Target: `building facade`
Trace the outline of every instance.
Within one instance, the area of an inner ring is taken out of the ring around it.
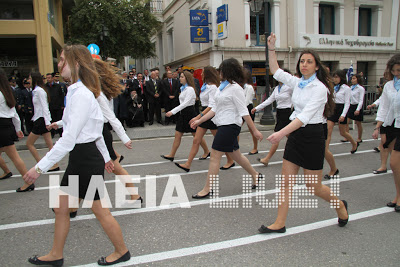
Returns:
[[[355,72],[363,72],[366,82],[370,85],[377,85],[382,76],[388,59],[400,50],[399,0],[266,0],[260,13],[251,12],[248,0],[237,0],[233,1],[223,0],[159,0],[154,2],[154,12],[158,15],[164,26],[153,39],[156,49],[157,57],[146,61],[145,67],[158,67],[163,70],[165,65],[171,65],[173,69],[182,64],[196,69],[209,65],[217,67],[226,58],[234,57],[252,70],[253,75],[261,85],[265,69],[265,30],[276,33],[277,39],[276,50],[280,66],[288,69],[294,73],[299,54],[305,49],[313,49],[318,52],[322,61],[332,70],[349,68],[352,62]],[[210,27],[210,42],[200,44],[190,43],[189,11],[194,9],[208,10]],[[224,4],[228,4],[227,38],[218,40],[217,13],[217,8]],[[265,24],[265,9],[268,15],[268,22]]]
[[[0,66],[7,72],[17,69],[22,76],[26,76],[32,71],[39,71],[43,74],[50,73],[57,70],[57,60],[64,42],[62,12],[62,0],[2,0],[0,3]]]

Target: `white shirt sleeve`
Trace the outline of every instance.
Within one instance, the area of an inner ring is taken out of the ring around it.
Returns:
[[[269,97],[268,99],[267,99],[259,105],[256,108],[257,111],[259,111],[263,109],[267,106],[271,104],[275,101],[276,101],[276,93],[278,90],[278,86],[276,86],[272,93]]]
[[[43,112],[43,116],[45,121],[45,125],[47,126],[51,124],[51,117],[49,109],[49,107],[47,99],[47,95],[44,89],[43,89],[39,91],[39,98],[40,104],[42,108]]]
[[[246,105],[248,105],[252,103],[253,103],[253,99],[255,94],[254,89],[252,85],[246,84],[245,101]]]
[[[375,106],[378,107],[379,107],[380,103],[380,98],[378,98],[373,104],[377,105]]]
[[[286,72],[281,69],[278,69],[275,73],[273,77],[278,81],[283,83],[292,88],[295,88],[298,83],[300,79]]]
[[[102,155],[105,163],[109,162],[111,159],[111,157],[110,156],[104,140],[103,136],[102,136],[95,141],[97,142],[95,142],[98,149]]]
[[[249,115],[249,110],[248,112],[247,106],[245,101],[245,97],[239,93],[235,93],[232,95],[232,99],[236,108],[237,108],[238,112],[241,117],[248,115]],[[242,90],[241,87],[237,90]],[[239,86],[237,87],[239,88]],[[243,93],[244,95],[244,92]]]
[[[346,90],[344,95],[345,101],[344,107],[341,115],[342,117],[346,117],[348,110],[350,106],[351,96],[351,90],[349,88],[345,88],[348,90]]]
[[[15,107],[14,107],[10,110],[12,110],[14,116],[12,117],[12,121],[16,132],[22,131],[21,130],[21,124],[19,116],[16,111]]]
[[[127,135],[121,123],[116,117],[114,112],[110,109],[107,98],[104,95],[100,94],[100,95],[97,99],[104,117],[106,118],[111,125],[113,129],[117,134],[120,139],[124,144],[128,142],[130,139]]]
[[[185,93],[183,101],[180,103],[181,104],[170,111],[175,115],[182,110],[190,105],[191,100],[196,99],[196,94],[194,88],[190,87],[187,87],[183,93]]]
[[[363,103],[365,92],[365,91],[364,87],[360,86],[358,86],[360,91],[359,102],[356,110],[359,111],[361,110]]]
[[[389,83],[386,83],[383,90],[382,94],[379,99],[378,98],[380,104],[377,112],[376,121],[379,121],[384,122],[388,113],[390,104],[389,104],[391,100],[390,101],[388,91],[390,90],[387,88]]]

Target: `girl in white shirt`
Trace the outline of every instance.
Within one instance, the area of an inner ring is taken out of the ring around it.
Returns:
[[[196,96],[194,79],[192,74],[188,71],[185,71],[180,74],[180,82],[182,85],[180,89],[181,91],[179,98],[180,105],[165,114],[168,118],[178,113],[179,113],[176,124],[174,141],[170,153],[167,155],[161,155],[161,157],[168,160],[173,161],[176,153],[180,145],[182,137],[184,133],[192,133],[193,136],[195,136],[195,130],[191,128],[189,123],[191,119],[198,115],[198,112],[196,112],[195,107]],[[203,148],[205,156],[208,154],[208,148],[203,137],[200,144]]]
[[[346,72],[343,70],[337,70],[333,75],[334,89],[335,109],[333,115],[327,118],[327,136],[325,154],[325,158],[329,164],[331,169],[329,173],[324,176],[325,179],[331,179],[333,175],[338,175],[339,171],[337,167],[332,153],[330,152],[329,147],[333,130],[335,123],[339,123],[339,127],[340,135],[342,136],[352,144],[352,150],[350,151],[353,155],[357,151],[358,145],[351,136],[346,130],[347,120],[347,113],[349,109],[350,105],[351,91],[350,87],[346,85]]]
[[[309,50],[303,51],[300,55],[296,68],[297,72],[303,74],[301,79],[284,72],[279,67],[275,50],[276,35],[273,32],[268,38],[269,58],[270,70],[274,75],[275,79],[294,88],[292,98],[294,110],[290,118],[292,122],[279,131],[272,134],[266,139],[273,143],[277,143],[285,136],[289,135],[285,148],[282,167],[281,198],[285,199],[278,207],[278,215],[274,223],[267,227],[263,225],[259,228],[259,232],[264,233],[270,233],[274,232],[283,233],[287,230],[285,226],[289,207],[289,201],[293,186],[300,167],[304,169],[305,182],[307,187],[314,190],[314,194],[331,203],[336,203],[336,211],[339,217],[338,222],[339,226],[343,226],[347,224],[348,220],[347,205],[347,201],[341,201],[331,192],[330,188],[321,184],[325,147],[325,139],[323,127],[324,116],[330,115],[334,107],[332,87],[327,70],[322,64],[316,52]]]
[[[191,197],[196,199],[205,198],[210,196],[211,188],[211,178],[216,176],[219,172],[220,161],[223,154],[227,152],[230,156],[252,176],[253,180],[252,188],[255,189],[257,187],[258,179],[262,178],[262,174],[258,173],[251,165],[248,159],[242,155],[239,149],[238,138],[243,120],[243,118],[258,140],[262,140],[263,136],[257,129],[252,121],[246,106],[243,88],[237,82],[242,83],[244,80],[243,68],[236,59],[230,58],[222,62],[219,68],[222,81],[214,97],[215,104],[209,112],[198,120],[192,122],[191,127],[195,128],[204,122],[210,119],[218,126],[218,130],[213,142],[209,168],[206,183],[203,189]]]
[[[285,84],[279,82],[278,86],[276,86],[269,98],[255,108],[252,109],[251,112],[252,113],[258,112],[262,110],[267,106],[272,104],[275,100],[277,104],[276,120],[277,120],[274,130],[276,132],[287,126],[290,122],[289,118],[292,112],[292,104],[291,100],[293,89]],[[267,156],[263,158],[258,158],[258,161],[262,163],[266,166],[268,166],[269,161],[275,153],[279,146],[279,142],[272,145]],[[283,70],[289,73],[291,73],[287,70]]]
[[[64,128],[63,135],[54,146],[39,163],[25,174],[24,179],[28,182],[33,182],[44,172],[70,152],[68,165],[60,185],[68,185],[69,175],[79,175],[79,196],[73,195],[74,197],[85,198],[86,192],[93,175],[104,176],[104,168],[110,173],[113,169],[113,165],[102,136],[103,116],[101,109],[96,99],[100,94],[100,84],[93,60],[88,49],[82,45],[65,46],[60,56],[60,61],[58,65],[61,74],[64,79],[71,80],[73,84],[69,86],[63,118],[61,122],[53,123]],[[114,246],[114,252],[107,257],[103,257],[98,261],[98,265],[108,265],[129,260],[130,254],[123,240],[122,233],[119,225],[110,212],[108,208],[103,208],[98,193],[96,193],[91,209],[107,234]],[[55,209],[55,229],[53,247],[47,255],[39,257],[35,256],[29,259],[30,263],[37,265],[50,265],[61,266],[63,262],[63,251],[70,224],[68,196],[63,195],[59,197],[60,207]]]
[[[32,118],[33,123],[33,127],[31,132],[27,138],[26,145],[33,156],[35,158],[36,162],[40,162],[40,157],[34,145],[37,140],[42,135],[49,150],[53,149],[53,144],[51,134],[48,128],[51,123],[51,117],[49,109],[49,101],[50,101],[48,92],[42,78],[41,74],[37,72],[30,73],[29,80],[32,85],[33,90],[32,93],[32,100],[34,108],[34,114]],[[49,172],[54,171],[60,170],[56,162],[52,168],[48,170]]]
[[[245,102],[252,120],[253,120],[254,123],[255,118],[255,114],[250,112],[253,108],[253,100],[255,95],[255,91],[252,85],[253,83],[252,75],[250,71],[248,69],[244,69],[245,79],[244,89],[245,93]],[[253,149],[247,154],[252,155],[258,154],[258,141],[257,139],[250,130],[250,134],[252,135],[253,145]]]
[[[387,76],[384,77],[389,80],[385,85],[381,98],[377,118],[377,124],[373,134],[373,138],[377,139],[380,131],[384,130],[386,138],[386,141],[383,145],[384,150],[393,149],[390,160],[390,166],[393,172],[394,182],[395,182],[396,194],[393,200],[387,203],[387,207],[393,207],[396,212],[400,212],[400,54],[396,54],[388,61],[386,69]]]
[[[21,130],[21,125],[20,120],[15,108],[16,101],[6,75],[3,69],[0,69],[0,155],[4,152],[6,153],[22,176],[27,172],[26,166],[19,155],[14,144],[15,137],[23,138],[24,136]],[[6,164],[0,156],[1,162],[1,166],[3,170],[8,171],[0,179],[6,179],[11,177],[12,173],[8,169]],[[18,192],[34,190],[35,186],[33,183],[26,183],[16,191]]]
[[[351,96],[350,107],[347,114],[349,119],[350,119],[354,120],[357,126],[358,132],[358,138],[355,142],[360,143],[362,142],[362,135],[363,129],[362,125],[363,117],[363,102],[365,93],[365,89],[361,86],[362,84],[362,77],[359,75],[361,74],[357,74],[352,76],[351,81]],[[348,125],[347,128],[347,133],[348,131]]]

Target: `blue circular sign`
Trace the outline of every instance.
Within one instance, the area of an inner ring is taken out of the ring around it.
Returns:
[[[94,44],[90,44],[87,48],[88,48],[91,54],[93,54],[98,55],[100,51],[100,49],[98,45]]]

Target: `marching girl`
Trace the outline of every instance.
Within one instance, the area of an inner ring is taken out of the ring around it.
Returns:
[[[51,134],[47,128],[51,123],[51,118],[49,108],[49,95],[40,73],[34,71],[29,77],[33,90],[32,93],[32,101],[34,109],[34,114],[32,118],[33,124],[33,128],[26,141],[26,145],[33,156],[38,163],[40,161],[40,157],[34,145],[38,138],[42,135],[49,150],[52,150],[53,144]],[[60,170],[56,162],[52,168],[48,170],[49,172],[54,171]]]
[[[347,115],[350,105],[351,91],[350,87],[346,85],[346,72],[343,70],[337,70],[333,75],[334,91],[335,109],[333,115],[327,118],[327,136],[325,154],[325,158],[329,164],[331,168],[330,173],[324,176],[325,179],[329,179],[333,176],[339,174],[339,170],[336,166],[334,158],[332,154],[329,149],[329,145],[331,140],[332,133],[335,123],[339,123],[339,129],[340,135],[350,142],[353,146],[351,152],[353,155],[357,150],[359,144],[354,141],[350,134],[346,131],[347,119]]]
[[[359,144],[362,143],[362,135],[363,129],[362,125],[363,117],[363,109],[362,109],[365,91],[365,89],[362,85],[362,77],[359,75],[361,74],[357,74],[352,76],[351,81],[351,96],[350,107],[347,114],[348,118],[354,120],[357,126],[358,132],[358,139],[355,141]],[[348,133],[348,126],[349,128],[348,124],[346,127]],[[344,139],[348,142],[349,140]]]
[[[284,136],[289,135],[285,148],[282,167],[282,183],[281,196],[284,200],[278,207],[278,215],[274,223],[267,227],[263,225],[259,228],[259,232],[264,233],[270,233],[275,232],[284,233],[286,230],[286,220],[288,212],[290,195],[292,191],[293,183],[289,183],[290,177],[295,177],[298,173],[301,166],[304,170],[304,174],[306,178],[306,184],[307,188],[313,189],[315,194],[326,201],[331,201],[337,204],[336,211],[339,217],[338,222],[339,226],[344,226],[348,223],[347,201],[341,201],[331,192],[330,188],[321,184],[325,149],[325,140],[323,126],[324,114],[329,115],[333,110],[333,94],[328,72],[321,62],[318,55],[313,50],[307,50],[302,52],[296,67],[297,73],[302,73],[302,78],[300,79],[285,72],[279,68],[275,51],[276,36],[272,32],[268,39],[270,71],[274,74],[275,79],[294,88],[292,98],[294,110],[290,117],[291,123],[279,131],[272,134],[267,139],[272,143],[278,143]],[[309,177],[317,177],[317,181],[310,181]]]
[[[223,81],[220,85],[214,97],[215,103],[210,111],[198,120],[192,122],[191,127],[195,128],[212,118],[212,121],[217,125],[218,129],[212,145],[212,148],[209,167],[206,184],[202,190],[191,197],[198,199],[209,197],[211,190],[211,177],[218,175],[221,158],[224,153],[228,153],[230,157],[246,170],[253,178],[253,183],[252,188],[255,189],[258,183],[258,179],[262,178],[262,174],[258,173],[251,165],[248,159],[242,155],[239,149],[238,136],[240,132],[243,118],[258,140],[262,140],[263,136],[256,128],[250,116],[246,106],[243,88],[237,83],[242,83],[244,80],[243,68],[236,59],[231,58],[223,61],[220,66],[220,76]]]
[[[173,161],[177,150],[180,147],[181,139],[184,133],[192,133],[193,136],[195,136],[195,130],[190,127],[189,121],[193,118],[197,116],[198,112],[196,112],[195,107],[196,96],[194,79],[192,74],[188,71],[185,71],[180,74],[181,92],[179,98],[180,105],[171,110],[167,112],[165,116],[170,117],[179,113],[176,125],[174,142],[170,152],[168,155],[161,155],[161,157],[168,160]],[[204,151],[204,155],[208,155],[203,159],[206,159],[210,153],[204,138],[201,138],[200,144]],[[180,167],[179,165],[176,166]]]
[[[71,80],[72,84],[68,87],[68,91],[64,113],[62,121],[56,123],[64,128],[63,134],[50,152],[34,167],[27,172],[24,177],[25,181],[32,183],[44,172],[70,152],[68,166],[61,182],[61,186],[67,186],[69,175],[79,175],[79,196],[74,196],[84,199],[93,174],[104,176],[104,169],[112,173],[113,165],[102,136],[103,120],[103,115],[100,107],[96,99],[101,93],[100,84],[93,60],[88,49],[82,45],[65,46],[60,56],[60,61],[58,65],[61,75],[65,79]],[[129,260],[130,254],[124,242],[120,227],[108,208],[103,208],[100,201],[100,195],[96,193],[92,206],[92,210],[114,247],[114,252],[109,255],[98,260],[98,265],[110,265]],[[68,196],[62,195],[60,199],[60,207],[55,209],[55,226],[53,246],[48,254],[40,257],[36,256],[30,258],[29,262],[36,265],[48,265],[59,266],[63,265],[63,251],[70,225]]]
[[[293,90],[294,89],[281,82],[277,85],[269,98],[259,105],[251,110],[252,115],[253,114],[262,110],[267,106],[272,104],[275,100],[277,104],[277,108],[276,117],[277,121],[275,126],[274,131],[275,132],[279,131],[290,123],[289,117],[292,112],[292,103],[291,101]],[[258,158],[258,161],[262,163],[266,166],[268,166],[269,161],[275,153],[279,145],[279,142],[271,145],[269,152],[266,157],[262,158]],[[289,73],[291,73],[287,70],[283,70]]]
[[[377,139],[380,131],[385,133],[386,141],[383,145],[384,150],[393,149],[390,160],[390,166],[393,172],[393,176],[396,190],[396,194],[393,200],[386,204],[389,207],[393,207],[396,212],[400,212],[400,54],[395,54],[388,62],[386,67],[387,75],[387,79],[391,80],[385,84],[379,106],[377,117],[377,124],[372,136]]]
[[[5,152],[22,176],[27,172],[26,166],[18,153],[14,144],[15,137],[23,138],[24,136],[21,130],[21,125],[20,120],[15,108],[16,101],[6,75],[3,69],[0,69],[0,153]],[[0,179],[6,179],[11,177],[12,175],[2,157],[0,157],[0,166],[6,172]],[[34,190],[35,186],[32,182],[26,183],[24,185],[17,189],[17,192],[25,192]]]

